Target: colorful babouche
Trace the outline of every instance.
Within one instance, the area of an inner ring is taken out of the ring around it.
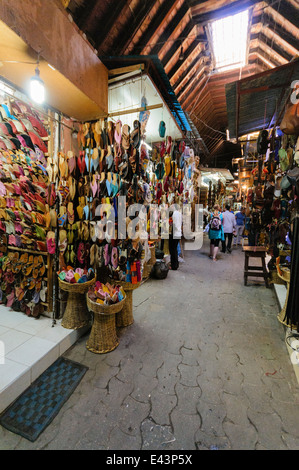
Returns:
[[[67,268],[58,272],[58,276],[61,281],[68,282],[73,284],[80,283],[84,283],[90,281],[94,278],[95,274],[93,269],[91,268],[87,269],[79,268],[73,269],[73,267],[69,266],[67,266]]]
[[[88,295],[91,301],[104,305],[112,305],[117,303],[121,301],[125,298],[125,294],[121,286],[113,286],[108,283],[104,284],[98,281],[97,281],[91,289],[89,290]]]

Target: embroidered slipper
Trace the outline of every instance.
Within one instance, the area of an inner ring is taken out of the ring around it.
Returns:
[[[72,225],[74,223],[75,217],[73,206],[73,203],[71,202],[68,203],[67,212],[67,218],[70,225]]]
[[[76,158],[73,152],[72,151],[68,151],[67,156],[67,160],[69,172],[70,175],[75,172],[76,166]]]
[[[58,216],[58,223],[59,227],[62,227],[66,224],[68,215],[67,212],[65,205],[60,207],[60,212]]]
[[[71,175],[68,180],[68,184],[70,197],[72,201],[75,199],[77,186],[76,181]]]
[[[114,131],[115,131],[114,127],[114,123],[112,121],[108,121],[107,126],[107,130],[108,138],[110,146],[112,146],[114,143]]]
[[[104,251],[103,254],[104,258],[104,262],[105,266],[109,266],[108,265],[110,261],[109,244],[110,243],[106,243],[104,247]]]
[[[68,243],[68,235],[67,231],[63,229],[59,231],[59,241],[58,248],[60,253],[65,253]]]
[[[55,254],[56,248],[55,238],[55,234],[53,231],[49,231],[47,234],[47,238],[46,240],[47,246],[47,250],[49,254]]]
[[[169,155],[166,155],[164,159],[165,170],[165,174],[168,176],[170,176],[171,170],[171,160]]]
[[[130,146],[130,128],[126,123],[122,128],[122,139],[121,143],[123,148],[126,150],[128,150]]]
[[[133,147],[135,148],[139,147],[140,143],[141,131],[140,122],[137,120],[136,119],[133,123],[134,128],[132,132],[131,133],[130,140]]]
[[[93,124],[92,127],[92,131],[97,147],[100,147],[101,143],[101,138],[100,125],[99,120],[98,122]]]
[[[88,148],[85,151],[85,165],[87,172],[90,172],[91,170],[91,156],[92,150]]]
[[[77,255],[77,259],[79,263],[80,264],[84,264],[84,255],[85,251],[84,244],[83,242],[80,242],[78,246]]]
[[[172,145],[172,140],[171,136],[168,136],[167,138],[166,153],[169,155],[171,155]]]
[[[92,152],[91,169],[93,171],[97,171],[97,170],[99,166],[99,153],[98,148],[94,148]]]
[[[113,166],[114,160],[112,153],[112,149],[109,145],[108,150],[108,152],[105,159],[106,160],[107,170],[107,171],[111,171]]]
[[[111,263],[114,269],[116,269],[118,265],[118,251],[117,247],[113,247],[112,249],[111,256]]]
[[[77,165],[82,176],[84,173],[86,168],[85,155],[84,151],[80,151],[77,160]]]
[[[116,143],[119,145],[121,144],[122,136],[122,124],[121,120],[118,120],[115,125],[114,138]]]
[[[92,180],[91,184],[90,182],[90,187],[92,192],[93,198],[95,198],[97,194],[98,190],[98,184],[97,179],[95,174],[94,173]]]

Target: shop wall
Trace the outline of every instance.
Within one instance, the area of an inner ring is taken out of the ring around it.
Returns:
[[[65,11],[59,8],[54,0],[0,0],[0,19],[14,31],[31,47],[37,52],[40,51],[41,56],[66,77],[101,108],[104,113],[108,112],[108,70],[97,56],[92,48],[79,32],[77,28],[69,19]]]

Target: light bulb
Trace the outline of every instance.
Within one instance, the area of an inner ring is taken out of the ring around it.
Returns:
[[[41,79],[39,75],[40,75],[38,67],[35,70],[35,76],[31,78],[30,87],[30,93],[31,97],[36,103],[41,104],[44,102],[45,98],[45,90],[44,83]]]

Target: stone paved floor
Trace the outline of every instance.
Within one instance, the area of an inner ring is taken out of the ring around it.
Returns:
[[[299,449],[299,388],[285,343],[284,327],[277,321],[278,306],[274,291],[251,281],[246,288],[243,284],[243,255],[240,247],[234,249],[232,255],[223,255],[216,264],[208,258],[208,247],[206,243],[200,252],[187,251],[178,271],[170,273],[165,281],[149,280],[134,293],[134,325],[119,331],[120,341],[118,348],[109,354],[97,355],[88,351],[85,346],[87,336],[82,337],[64,356],[87,365],[89,369],[80,384],[54,420],[37,440],[32,443],[0,427],[0,449],[90,450],[100,449],[127,450],[223,450],[280,450]]]

